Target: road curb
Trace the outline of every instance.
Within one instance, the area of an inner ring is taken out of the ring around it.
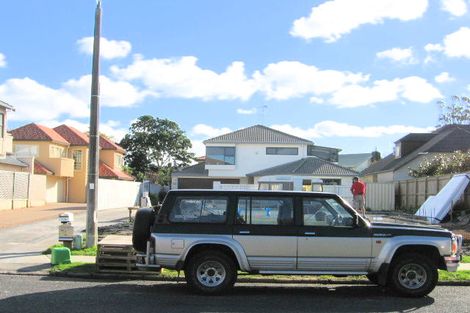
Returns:
[[[184,277],[161,277],[156,275],[142,274],[89,273],[56,272],[52,273],[24,272],[26,273],[16,272],[0,271],[0,275],[37,276],[61,277],[66,278],[97,279],[120,280],[139,280],[169,282],[185,282]],[[367,280],[324,280],[326,279],[318,280],[291,280],[291,281],[279,279],[263,278],[256,279],[241,277],[237,279],[237,283],[258,283],[281,284],[318,284],[329,285],[333,284],[338,285],[374,285]],[[444,281],[436,283],[439,286],[470,286],[470,280],[463,281]]]

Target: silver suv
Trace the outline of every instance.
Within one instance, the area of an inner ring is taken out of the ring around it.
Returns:
[[[456,271],[459,264],[462,238],[441,227],[414,223],[371,223],[363,218],[336,194],[307,192],[257,191],[175,190],[168,193],[160,210],[156,212],[152,209],[141,209],[137,212],[134,226],[133,241],[134,249],[138,251],[137,264],[138,268],[153,269],[167,268],[184,271],[187,284],[200,293],[217,294],[228,290],[235,284],[238,270],[255,274],[343,275],[365,275],[374,283],[392,288],[401,294],[409,296],[424,296],[433,290],[438,280],[438,269]]]

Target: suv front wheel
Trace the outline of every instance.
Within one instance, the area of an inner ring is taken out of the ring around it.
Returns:
[[[217,251],[211,252],[207,251],[193,256],[188,262],[185,268],[185,278],[189,287],[202,294],[220,294],[233,287],[236,280],[237,274],[236,266],[233,260],[225,254]]]
[[[413,297],[421,297],[430,293],[436,286],[438,279],[438,273],[436,265],[428,258],[419,254],[404,254],[394,261],[391,270],[389,283],[394,290],[403,295]]]

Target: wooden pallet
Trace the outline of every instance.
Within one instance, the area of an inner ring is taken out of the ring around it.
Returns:
[[[143,274],[147,272],[139,270],[136,266],[136,253],[132,246],[131,237],[127,236],[109,235],[99,242],[98,245],[96,261],[97,269],[99,272],[118,273],[139,273]]]

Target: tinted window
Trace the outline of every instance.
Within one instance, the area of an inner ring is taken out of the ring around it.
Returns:
[[[267,147],[266,150],[266,154],[269,155],[298,155],[298,148],[294,148],[276,147]]]
[[[197,223],[226,223],[228,199],[224,197],[177,197],[174,205],[170,213],[169,218],[170,222]]]
[[[309,226],[333,226],[337,227],[346,226],[351,226],[353,223],[353,216],[339,203],[335,199],[313,198],[307,198],[303,200],[303,217],[304,225]]]
[[[207,147],[206,150],[206,164],[211,165],[235,165],[235,147]]]
[[[238,203],[236,223],[241,224],[266,225],[293,225],[293,202],[291,198],[259,197],[240,197]]]

